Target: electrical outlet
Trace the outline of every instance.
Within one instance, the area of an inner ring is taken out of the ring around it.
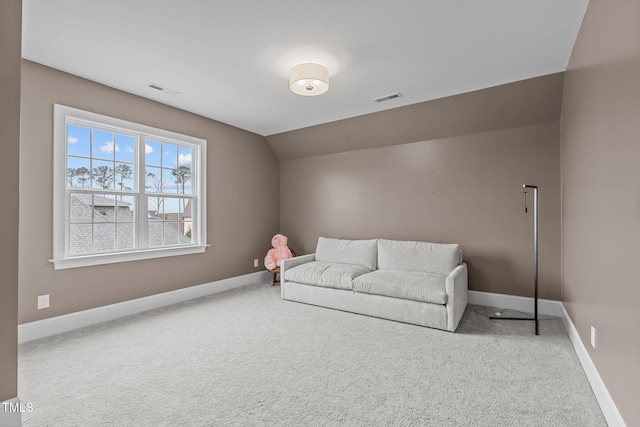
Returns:
[[[38,296],[38,309],[42,309],[49,308],[50,305],[49,300],[49,294],[45,295]]]
[[[594,348],[596,348],[596,330],[594,326],[591,326],[591,346]]]
[[[258,259],[254,259],[254,268],[257,268],[259,265],[259,261]]]

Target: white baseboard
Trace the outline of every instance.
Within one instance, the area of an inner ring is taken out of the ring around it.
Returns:
[[[604,415],[609,427],[627,427],[623,419],[588,353],[571,319],[562,305],[562,319],[563,323],[579,359]]]
[[[22,411],[27,409],[23,407],[19,398],[15,396],[15,398],[0,403],[0,427],[20,427],[22,422]]]
[[[626,427],[625,423],[591,359],[576,329],[563,304],[559,301],[539,299],[538,304],[539,314],[556,316],[560,317],[567,332],[574,348],[609,427]],[[527,313],[534,313],[534,299],[532,298],[484,292],[476,291],[468,291],[468,300],[470,304],[514,310]]]
[[[268,272],[263,271],[254,273],[172,291],[132,300],[59,316],[18,325],[18,343],[22,343],[103,322],[135,314],[157,308],[248,285],[269,280],[271,276]]]
[[[514,310],[527,313],[534,313],[534,299],[529,297],[525,297],[477,291],[468,291],[468,303],[470,304]],[[542,299],[538,299],[538,313],[540,314],[561,317],[563,307],[561,301]]]

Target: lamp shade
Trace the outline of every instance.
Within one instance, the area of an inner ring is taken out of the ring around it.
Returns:
[[[299,95],[306,96],[314,96],[319,95],[327,91],[329,87],[329,76],[328,69],[320,64],[310,63],[305,63],[294,66],[290,71],[289,82],[291,91]]]

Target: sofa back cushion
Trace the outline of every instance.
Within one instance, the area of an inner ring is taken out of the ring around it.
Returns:
[[[339,239],[320,237],[318,240],[315,257],[316,261],[330,262],[363,266],[371,270],[377,269],[377,240],[353,240]]]
[[[461,262],[461,252],[458,244],[445,244],[411,241],[402,241],[378,239],[378,268],[432,273],[447,275],[453,271]]]

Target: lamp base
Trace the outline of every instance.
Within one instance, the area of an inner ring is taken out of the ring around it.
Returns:
[[[490,316],[490,319],[495,320],[518,320],[531,321],[535,321],[535,335],[539,335],[539,321],[536,314],[535,318],[530,318],[510,317],[494,316]]]

